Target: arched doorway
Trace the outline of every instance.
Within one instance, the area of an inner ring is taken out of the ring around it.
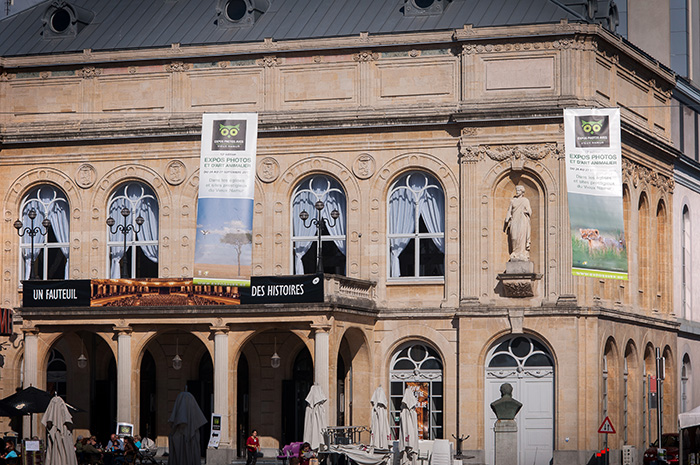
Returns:
[[[504,383],[510,383],[513,388],[513,397],[524,404],[517,416],[519,464],[548,465],[552,459],[554,431],[554,374],[553,357],[544,344],[532,337],[521,335],[509,337],[495,344],[490,350],[486,359],[484,408],[485,424],[485,442],[486,464],[494,464],[494,425],[496,417],[489,405],[500,397],[500,386]]]
[[[443,360],[434,348],[422,342],[412,341],[402,345],[394,354],[391,361],[390,380],[390,422],[393,439],[398,439],[399,419],[401,401],[406,388],[412,389],[416,395],[418,403],[417,410],[419,439],[443,439]]]
[[[313,364],[311,355],[307,348],[303,347],[295,358],[292,373],[292,379],[283,380],[282,393],[282,415],[283,429],[282,442],[285,444],[295,441],[300,441],[303,439],[304,417],[306,404],[305,399],[313,383]]]

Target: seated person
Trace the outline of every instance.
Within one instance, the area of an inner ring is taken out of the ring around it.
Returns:
[[[315,456],[308,442],[303,443],[299,452],[299,457],[300,465],[309,465],[310,459]]]
[[[102,452],[97,443],[95,436],[90,436],[92,437],[83,439],[82,451],[87,462],[92,465],[97,464],[102,464]]]
[[[137,449],[141,449],[142,447],[141,438],[139,435],[135,435],[133,439],[134,439],[134,443]]]
[[[1,457],[1,458],[5,460],[5,463],[11,464],[12,463],[18,463],[19,456],[15,448],[14,442],[8,439],[5,444],[5,448],[4,452]]]
[[[133,464],[138,453],[138,449],[135,444],[133,438],[127,435],[124,439],[124,459],[126,463]]]

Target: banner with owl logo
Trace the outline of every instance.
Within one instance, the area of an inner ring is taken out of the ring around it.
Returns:
[[[573,275],[628,280],[628,264],[623,215],[622,190],[620,113],[618,108],[606,109],[564,109],[567,187],[573,255]]]
[[[195,246],[194,285],[222,286],[222,293],[228,288],[250,285],[252,254],[252,233],[255,167],[258,117],[256,113],[229,113],[225,114],[204,114],[202,127],[199,192]]]

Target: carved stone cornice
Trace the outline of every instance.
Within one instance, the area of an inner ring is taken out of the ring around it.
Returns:
[[[165,68],[166,72],[184,72],[189,70],[191,66],[189,63],[179,62],[173,62],[166,65],[165,64]]]
[[[364,50],[357,53],[353,55],[353,60],[357,62],[368,62],[375,61],[379,59],[379,54],[368,50]]]
[[[554,143],[536,144],[490,145],[470,146],[463,135],[459,141],[461,162],[466,163],[483,160],[486,155],[493,160],[499,162],[508,159],[521,159],[540,160],[545,158],[548,154],[558,155],[560,151],[558,145]]]
[[[622,173],[623,181],[633,185],[635,188],[642,184],[656,187],[664,192],[671,193],[675,187],[675,179],[661,174],[648,168],[623,158],[622,163]]]
[[[102,74],[102,70],[98,68],[92,67],[85,67],[77,71],[78,76],[79,76],[84,79],[92,79],[101,75]]]
[[[597,42],[592,40],[588,40],[584,37],[577,37],[573,38],[563,38],[547,41],[504,43],[503,42],[495,43],[463,44],[463,53],[469,55],[476,54],[521,51],[552,50],[564,50],[568,49],[581,50],[597,50]]]

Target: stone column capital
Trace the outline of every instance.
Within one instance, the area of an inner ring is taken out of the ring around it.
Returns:
[[[214,336],[223,334],[226,335],[230,332],[230,328],[226,325],[211,325],[209,329],[210,331]]]
[[[116,325],[114,326],[113,327],[113,331],[119,336],[126,335],[130,336],[133,331],[132,327],[128,325]]]
[[[319,323],[315,324],[311,324],[310,327],[317,333],[326,333],[330,332],[332,325],[329,323]]]

